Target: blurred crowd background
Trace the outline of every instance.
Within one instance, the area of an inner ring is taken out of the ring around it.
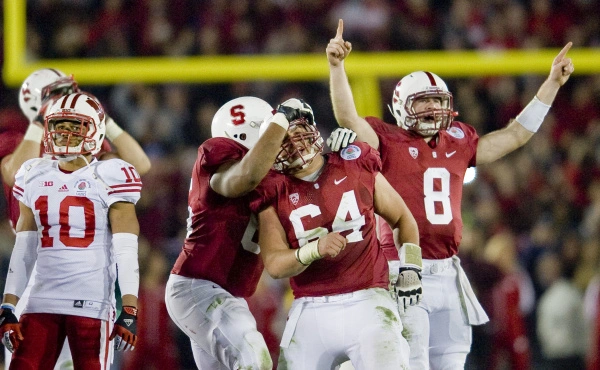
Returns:
[[[600,277],[600,75],[578,75],[575,59],[575,74],[561,90],[540,131],[524,147],[493,164],[478,168],[475,179],[465,186],[463,201],[464,234],[459,256],[492,321],[474,329],[474,342],[467,369],[598,369]],[[600,47],[600,1],[596,0],[363,0],[33,0],[27,1],[27,51],[28,59],[258,54],[321,53],[326,66],[325,46],[334,35],[338,18],[344,18],[344,37],[360,52],[379,51],[559,48],[572,40],[577,47]],[[164,307],[164,286],[171,267],[182,246],[185,233],[189,180],[198,145],[210,136],[211,118],[220,105],[232,98],[247,95],[262,97],[274,106],[290,97],[301,97],[312,105],[320,132],[325,138],[336,127],[328,94],[328,80],[313,82],[242,82],[227,84],[131,84],[82,87],[99,97],[109,114],[140,142],[152,160],[152,170],[143,177],[144,189],[137,207],[141,228],[140,250],[141,272],[139,343],[134,352],[117,357],[114,369],[195,369],[187,338],[171,323]],[[446,78],[459,114],[457,119],[475,126],[480,135],[505,126],[532,98],[545,76],[524,75],[516,77]],[[286,281],[275,281],[265,276],[249,303],[276,360],[278,344],[291,298]],[[18,109],[18,90],[1,85],[0,130],[25,130],[27,122]],[[0,286],[4,279],[14,239],[4,212],[0,214]],[[380,82],[384,105],[389,104],[397,78]],[[385,120],[395,122],[385,107]]]

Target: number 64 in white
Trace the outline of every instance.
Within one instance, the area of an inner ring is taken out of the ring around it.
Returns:
[[[353,190],[344,193],[341,198],[332,227],[332,232],[341,232],[351,230],[353,231],[346,236],[348,242],[355,242],[363,240],[363,236],[360,230],[365,223],[365,217],[360,212],[354,191]],[[305,230],[302,221],[302,217],[316,217],[322,214],[319,206],[312,204],[307,204],[292,211],[289,217],[294,229],[295,235],[301,248],[310,241],[328,234],[329,232],[326,227],[319,227],[309,230]],[[346,220],[348,215],[350,220]]]

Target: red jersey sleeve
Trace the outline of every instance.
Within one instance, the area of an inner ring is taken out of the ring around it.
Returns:
[[[204,142],[198,149],[198,157],[201,158],[200,165],[204,170],[212,174],[217,171],[220,166],[225,163],[231,161],[237,161],[241,160],[248,150],[244,147],[231,139],[223,138],[211,138]]]

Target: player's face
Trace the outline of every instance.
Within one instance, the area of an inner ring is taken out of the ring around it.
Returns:
[[[63,146],[69,146],[73,147],[79,145],[83,139],[83,136],[87,134],[87,126],[85,125],[81,126],[80,122],[72,121],[60,121],[54,124],[54,130],[58,133],[56,133],[54,138],[56,145]]]
[[[433,113],[442,109],[442,99],[439,97],[422,97],[414,101],[412,105],[412,109],[419,118],[418,126],[420,130],[420,134],[426,137],[436,135],[438,125],[442,118],[438,115]],[[431,111],[431,115],[427,113]]]

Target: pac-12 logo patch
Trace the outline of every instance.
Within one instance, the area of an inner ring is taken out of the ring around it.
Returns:
[[[340,156],[345,160],[354,160],[360,157],[361,153],[361,150],[358,146],[354,145],[350,145],[340,151]]]
[[[447,130],[448,134],[458,139],[462,139],[466,136],[465,135],[461,128],[456,127],[452,127]]]
[[[416,159],[418,155],[418,149],[414,147],[408,147],[409,153],[413,159]]]

